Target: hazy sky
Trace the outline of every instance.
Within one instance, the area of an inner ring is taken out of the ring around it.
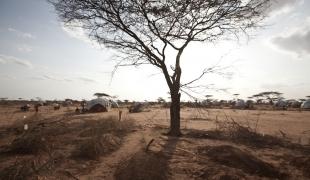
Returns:
[[[117,95],[120,99],[139,100],[154,100],[160,97],[168,98],[168,89],[163,76],[158,70],[151,66],[132,67],[119,69],[111,81],[111,72],[115,63],[112,59],[114,52],[99,46],[89,40],[82,30],[63,27],[59,21],[53,7],[44,0],[0,0],[0,97],[19,98],[28,99],[38,97],[45,99],[82,98],[90,99],[95,92],[103,92],[113,95]],[[199,75],[204,68],[213,66],[219,62],[219,66],[229,66],[228,72],[233,72],[233,76],[229,78],[211,74],[205,77],[199,84],[212,84],[217,89],[229,89],[225,92],[208,89],[202,94],[212,94],[219,99],[231,99],[233,93],[241,93],[240,97],[244,98],[260,92],[270,90],[283,92],[285,98],[303,98],[310,93],[310,2],[299,0],[279,0],[269,12],[270,17],[266,21],[266,27],[255,32],[249,41],[244,40],[220,41],[216,43],[191,44],[186,50],[181,63],[183,67],[183,83]],[[185,94],[181,96],[183,100],[188,99]]]

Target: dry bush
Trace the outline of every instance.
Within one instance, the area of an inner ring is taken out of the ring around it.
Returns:
[[[237,143],[241,143],[247,145],[262,148],[273,146],[284,146],[289,143],[284,139],[279,138],[274,136],[261,134],[257,132],[257,126],[253,127],[249,126],[249,124],[246,126],[242,125],[238,123],[232,118],[228,119],[227,117],[227,121],[216,121],[216,132],[220,132],[219,135],[219,139],[224,139],[233,141]]]
[[[115,135],[119,137],[121,137],[132,131],[135,127],[133,120],[131,120],[119,121],[117,117],[115,116],[109,116],[99,120],[87,121],[85,122],[86,130],[80,133],[81,138],[82,137],[87,137],[91,136],[102,135],[108,133],[114,134]]]
[[[277,178],[282,179],[286,177],[287,175],[278,171],[278,169],[272,165],[263,161],[246,151],[243,151],[235,147],[227,145],[221,145],[223,146],[218,146],[214,147],[210,146],[206,146],[198,147],[198,154],[206,157],[219,164],[234,168],[240,169],[245,172],[254,175],[263,176],[261,177]]]
[[[36,127],[39,122],[43,119],[42,115],[36,114],[34,115],[25,117],[24,119],[17,120],[13,122],[10,126],[6,127],[6,132],[9,133],[13,133],[18,135],[23,133],[24,131],[24,125],[27,124],[30,131],[30,128]]]
[[[38,132],[26,132],[26,133],[20,136],[16,137],[10,145],[9,148],[9,152],[13,153],[24,154],[36,154],[43,151],[48,151],[49,149],[48,138],[43,135],[42,133]]]
[[[121,143],[121,139],[111,134],[103,134],[105,135],[94,136],[89,138],[82,142],[79,146],[78,153],[77,151],[76,157],[88,159],[97,159],[101,156],[111,152],[115,150],[119,147]]]
[[[27,160],[22,160],[24,161],[14,163],[14,164],[1,170],[0,173],[0,179],[7,180],[24,180],[29,178],[34,172],[32,168],[32,166],[31,161]]]
[[[141,179],[156,180],[163,180],[167,179],[168,170],[167,163],[167,157],[160,153],[149,152],[141,151],[140,151],[135,154],[134,154],[132,158],[127,161],[122,163],[118,166],[116,171],[114,175],[115,179],[120,180],[134,179],[138,179],[143,180]]]
[[[304,176],[308,177],[309,179],[310,177],[310,159],[309,154],[308,156],[300,157],[295,157],[290,160],[289,159],[289,164],[296,167],[302,171]]]
[[[7,180],[19,180],[34,179],[38,179],[38,176],[42,175],[44,176],[48,174],[54,174],[54,170],[64,158],[63,154],[55,153],[50,156],[37,156],[25,159],[20,160],[16,159],[15,163],[5,168],[0,170],[0,179]]]

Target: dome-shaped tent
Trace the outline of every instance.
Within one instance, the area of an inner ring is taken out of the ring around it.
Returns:
[[[241,108],[239,109],[245,108],[245,104],[246,105],[244,100],[240,99],[238,99],[235,103],[234,107],[237,108]]]
[[[279,108],[284,109],[287,107],[287,102],[286,102],[282,100],[278,100],[274,105],[275,108]]]
[[[107,112],[111,107],[111,103],[108,99],[102,98],[98,98],[87,102],[86,105],[86,109],[90,112]]]
[[[119,108],[119,106],[117,102],[113,100],[110,100],[111,104],[111,107],[114,108]]]
[[[310,109],[310,100],[307,100],[301,104],[301,108],[304,109]]]
[[[201,103],[201,104],[203,107],[207,107],[211,106],[211,102],[207,100],[203,100]]]

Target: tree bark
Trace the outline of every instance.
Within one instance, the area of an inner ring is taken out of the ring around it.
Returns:
[[[168,133],[168,135],[175,136],[179,136],[181,135],[180,126],[180,100],[181,94],[179,93],[179,89],[175,89],[169,93],[171,93],[171,98],[170,115],[170,130]]]

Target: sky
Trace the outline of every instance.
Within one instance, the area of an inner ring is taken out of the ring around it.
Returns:
[[[55,11],[51,5],[44,0],[0,0],[0,97],[6,97],[10,99],[33,99],[37,97],[44,99],[92,99],[95,92],[103,92],[115,96],[122,100],[127,99],[133,101],[156,100],[159,96],[168,99],[168,89],[163,76],[157,69],[149,65],[136,67],[120,67],[112,77],[112,73],[116,62],[113,57],[117,52],[99,45],[89,39],[82,29],[74,29],[66,27],[60,22]],[[198,92],[201,98],[206,94],[212,94],[214,99],[232,99],[235,93],[240,94],[239,98],[246,98],[263,91],[280,91],[286,99],[300,99],[310,94],[310,1],[296,0],[282,0],[274,2],[268,13],[268,18],[264,21],[265,27],[251,32],[250,38],[245,37],[238,41],[233,38],[210,43],[191,43],[185,51],[181,61],[182,71],[182,82],[187,82],[200,75],[203,69],[217,65],[221,67],[228,67],[223,71],[225,75],[213,74],[208,74],[198,83],[210,87]],[[183,94],[181,100],[191,100],[187,95]]]

